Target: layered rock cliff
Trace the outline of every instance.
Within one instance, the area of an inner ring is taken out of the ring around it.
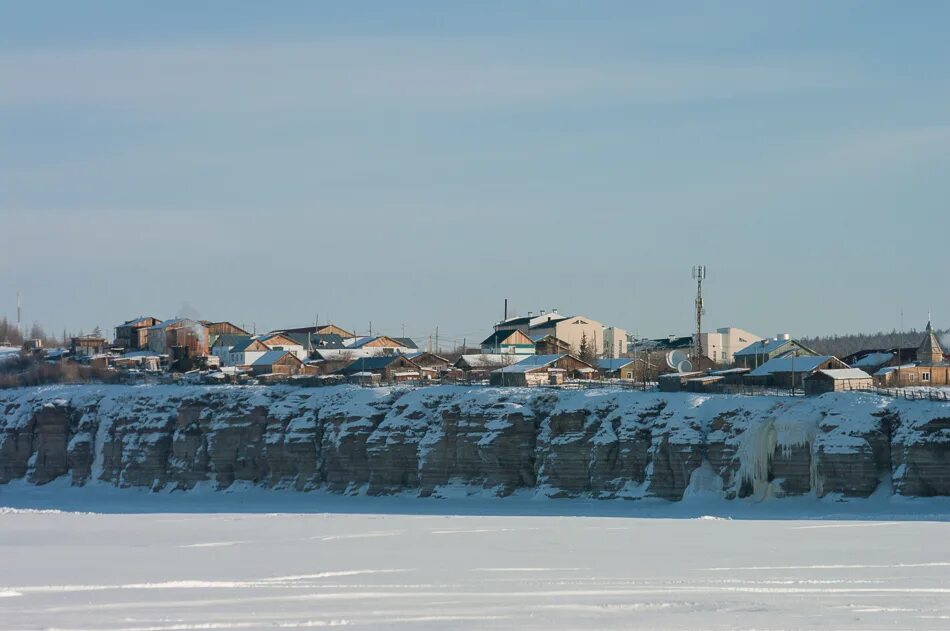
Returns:
[[[23,478],[38,485],[66,476],[72,485],[103,484],[159,490],[187,490],[201,484],[222,490],[237,482],[302,491],[323,488],[340,493],[441,495],[449,488],[505,496],[523,488],[550,497],[640,498],[653,497],[676,501],[692,493],[761,498],[801,495],[865,497],[878,490],[910,496],[950,495],[950,403],[895,400],[871,394],[841,393],[809,398],[710,396],[602,390],[570,391],[443,386],[415,389],[142,386],[64,386],[0,391],[0,484]]]

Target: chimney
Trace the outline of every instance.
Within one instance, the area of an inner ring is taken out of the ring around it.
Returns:
[[[532,311],[528,311],[528,317],[532,317],[533,316],[533,312]]]

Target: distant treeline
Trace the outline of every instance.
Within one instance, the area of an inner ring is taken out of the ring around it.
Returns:
[[[15,322],[8,321],[6,317],[0,317],[0,345],[7,344],[14,346],[18,346],[22,345],[24,338],[23,334],[18,330]],[[53,347],[61,345],[66,336],[65,330],[63,339],[60,339],[53,335],[46,333],[42,326],[37,323],[33,323],[31,327],[27,330],[28,339],[42,339],[47,347]]]
[[[884,332],[823,336],[808,338],[799,338],[802,344],[822,354],[833,355],[840,358],[864,349],[887,349],[903,347],[917,347],[923,339],[925,333],[915,330],[903,332],[894,331]],[[945,346],[950,335],[950,329],[936,331],[938,337]]]

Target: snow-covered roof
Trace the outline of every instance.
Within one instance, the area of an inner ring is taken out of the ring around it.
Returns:
[[[726,369],[720,370],[710,371],[710,375],[716,375],[723,376],[737,374],[741,374],[749,372],[752,369],[746,368],[739,367],[741,368],[736,368]]]
[[[850,364],[854,367],[870,367],[879,366],[886,363],[894,358],[894,353],[884,352],[872,352],[857,360]]]
[[[353,360],[363,358],[380,356],[387,354],[387,349],[381,348],[318,348],[314,350],[314,355],[324,360],[332,361],[335,360]]]
[[[815,370],[822,364],[832,359],[832,356],[824,355],[817,356],[785,356],[778,358],[771,359],[748,374],[754,377],[766,376],[777,373],[802,372],[810,372]]]
[[[156,352],[148,350],[139,350],[137,351],[133,351],[122,354],[119,358],[126,359],[130,359],[152,357],[160,358],[160,354]]]
[[[676,372],[666,373],[659,375],[658,379],[687,378],[702,375],[702,371],[693,371],[689,372]]]
[[[464,364],[474,368],[493,368],[517,363],[526,356],[523,355],[488,353],[480,354],[467,354],[463,355],[456,361],[455,365]]]
[[[865,372],[856,368],[850,368],[846,369],[823,369],[816,372],[826,376],[827,376],[835,380],[849,380],[860,379],[864,380],[872,378]]]
[[[564,354],[553,354],[551,355],[529,355],[523,360],[515,364],[499,368],[494,372],[507,373],[522,373],[549,366],[565,356]]]
[[[891,366],[882,368],[875,372],[873,376],[884,376],[898,370],[915,368],[917,366],[914,364],[906,364],[899,366]]]

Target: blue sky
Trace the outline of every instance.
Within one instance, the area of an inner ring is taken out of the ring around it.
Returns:
[[[0,3],[0,211],[6,231],[0,249],[0,314],[15,315],[15,291],[23,289],[26,317],[54,330],[105,327],[142,313],[171,317],[187,306],[208,319],[228,319],[263,329],[331,319],[349,327],[426,337],[438,326],[447,343],[486,336],[506,297],[517,312],[555,307],[654,336],[691,331],[692,264],[706,263],[708,326],[736,325],[761,333],[810,334],[873,330],[922,325],[931,309],[937,326],[950,325],[950,297],[945,286],[950,160],[950,6],[943,3],[354,2],[281,2],[48,2]]]

